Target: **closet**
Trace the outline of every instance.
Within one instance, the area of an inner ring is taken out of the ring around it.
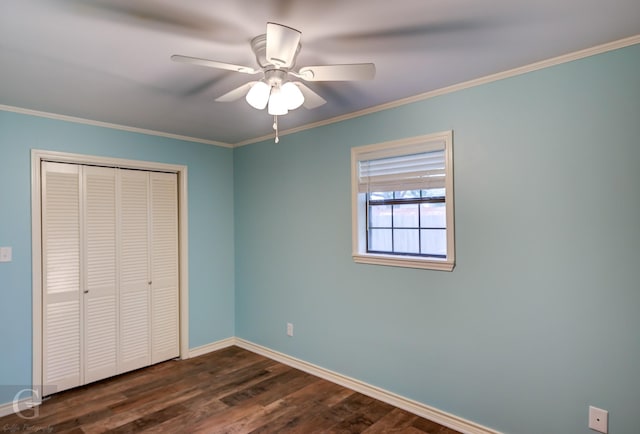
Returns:
[[[42,161],[41,171],[42,249],[42,331],[43,383],[60,391],[170,359],[179,356],[178,217],[177,174]]]

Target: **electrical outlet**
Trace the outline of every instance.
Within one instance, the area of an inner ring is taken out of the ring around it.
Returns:
[[[604,434],[608,433],[608,411],[595,407],[591,406],[589,408],[589,428]]]
[[[288,336],[292,337],[293,335],[293,324],[291,323],[287,323],[287,325],[286,332]]]

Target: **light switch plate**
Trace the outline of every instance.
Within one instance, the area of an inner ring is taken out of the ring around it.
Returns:
[[[12,260],[12,247],[0,247],[0,262],[11,262]]]

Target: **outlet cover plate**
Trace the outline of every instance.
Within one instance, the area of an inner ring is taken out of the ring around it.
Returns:
[[[12,260],[12,247],[0,247],[0,262],[11,262]]]
[[[589,408],[589,428],[598,432],[605,434],[607,434],[608,430],[608,411],[595,407],[591,406]]]

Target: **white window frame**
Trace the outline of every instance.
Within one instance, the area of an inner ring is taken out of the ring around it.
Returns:
[[[357,263],[404,267],[448,271],[452,271],[455,265],[454,221],[453,142],[453,131],[445,131],[437,133],[352,148],[351,153],[352,211],[352,252],[353,260]],[[366,251],[367,233],[366,208],[366,193],[359,193],[359,162],[380,158],[412,154],[431,151],[437,148],[442,148],[444,143],[445,161],[445,194],[447,251],[444,259],[416,256],[370,253]]]

